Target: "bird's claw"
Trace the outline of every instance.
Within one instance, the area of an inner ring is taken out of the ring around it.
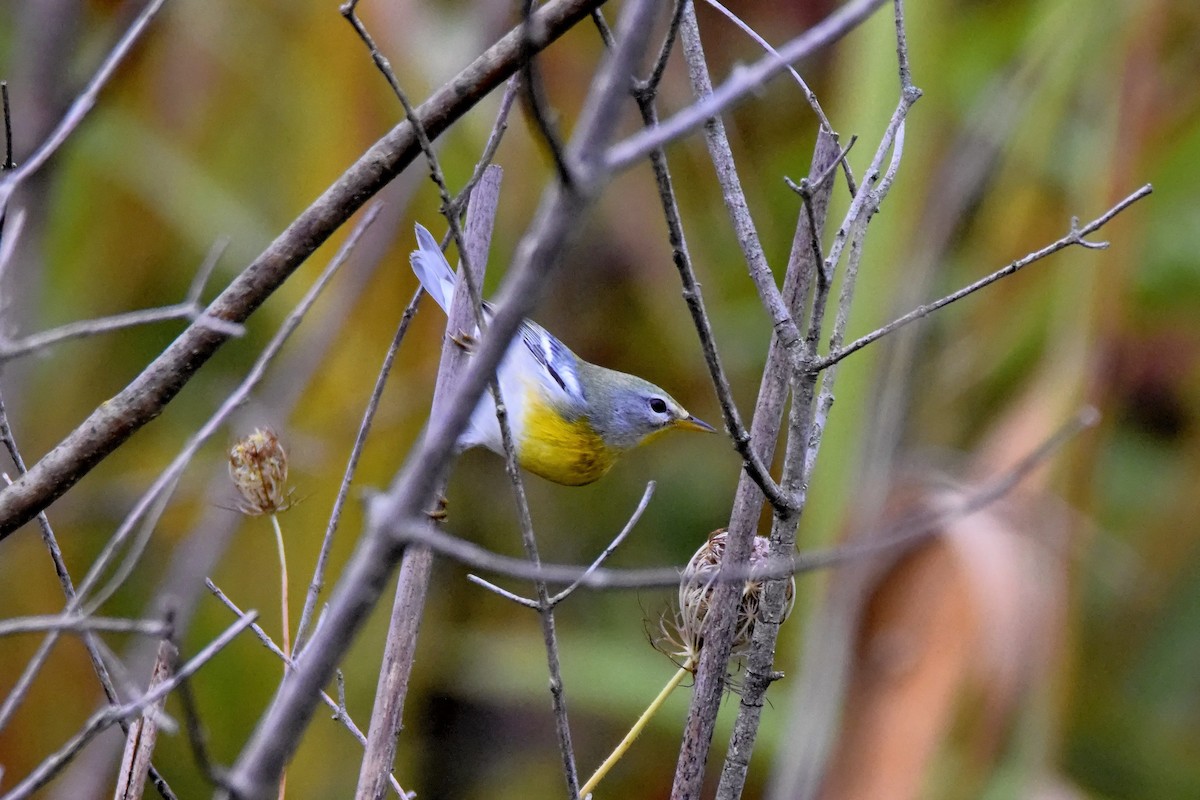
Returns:
[[[444,496],[440,496],[436,499],[434,508],[425,512],[429,518],[437,522],[445,521],[448,515],[447,509],[448,505],[448,499]]]
[[[449,340],[468,353],[473,353],[477,343],[477,339],[471,334],[464,331],[459,331],[458,333],[450,335]]]

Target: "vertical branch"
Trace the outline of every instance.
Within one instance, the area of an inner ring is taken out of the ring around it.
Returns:
[[[562,679],[553,603],[544,578],[534,581],[537,600],[537,608],[542,628],[544,645],[546,652],[551,700],[564,774],[570,800],[579,798],[579,784],[566,704],[564,683]],[[528,559],[537,568],[541,563],[527,498],[517,459],[515,447],[504,404],[501,400],[498,381],[494,381],[492,387],[505,456],[506,470],[511,481],[519,518],[523,545]]]
[[[410,679],[433,559],[432,551],[423,546],[412,546],[406,551],[400,570],[385,649],[355,798],[381,798],[387,792]],[[486,250],[472,253],[476,258],[465,258],[458,274],[453,302],[448,310],[447,328],[431,410],[431,419],[438,419],[454,396],[468,357],[468,353],[451,339],[461,331],[473,330],[475,309],[468,283],[467,270],[478,270],[471,280],[474,286],[481,286],[486,265]],[[495,167],[486,171],[473,192],[469,208],[466,240],[473,245],[489,241],[499,199],[500,169]],[[446,491],[446,479],[442,478],[435,491],[440,498]]]
[[[674,262],[683,285],[683,297],[691,315],[722,411],[726,428],[743,463],[746,472],[774,506],[783,508],[791,505],[791,500],[782,494],[770,475],[768,465],[751,444],[751,435],[746,431],[717,351],[715,339],[704,303],[700,285],[695,276],[664,148],[660,146],[653,149],[649,154],[668,231],[668,240],[672,248]],[[634,85],[633,92],[645,126],[651,128],[659,124],[655,98],[665,65],[684,15],[690,4],[681,0],[676,5],[671,24],[649,78]],[[612,40],[598,11],[594,17],[606,42]]]
[[[779,429],[784,399],[801,339],[795,320],[801,318],[811,285],[811,276],[820,272],[809,243],[820,234],[811,227],[817,215],[801,208],[783,293],[779,292],[761,249],[738,180],[729,144],[719,120],[711,119],[705,125],[706,139],[737,234],[765,308],[773,321],[774,331],[749,442],[750,451],[766,463],[771,459]],[[721,697],[732,643],[740,586],[730,581],[715,588],[691,706],[676,771],[671,798],[698,798]],[[764,497],[747,470],[740,480],[731,516],[723,567],[746,565]],[[690,6],[684,10],[680,33],[695,93],[702,102],[712,91],[694,12]],[[833,133],[821,127],[811,175],[820,177],[840,156]],[[800,510],[776,504],[776,515],[795,522]],[[832,182],[819,184],[821,223]],[[802,485],[793,480],[793,491]],[[788,485],[781,487],[786,497]]]
[[[766,585],[760,607],[762,615],[754,631],[738,712],[716,796],[718,800],[736,800],[742,796],[768,687],[782,675],[774,671],[774,652],[780,624],[785,614],[787,580],[770,580]],[[895,24],[901,82],[901,102],[858,193],[865,196],[860,211],[839,233],[849,228],[848,239],[851,249],[842,283],[830,349],[835,350],[841,345],[854,295],[867,225],[891,187],[903,153],[904,118],[920,93],[913,87],[908,69],[902,0],[896,0]],[[782,482],[785,491],[803,491],[812,470],[832,401],[835,372],[826,372],[814,416],[812,406],[813,376],[811,371],[797,376],[802,394],[792,402]],[[771,528],[770,553],[772,558],[790,557],[795,551],[799,514],[776,514]],[[805,360],[812,364],[816,355],[815,345],[820,329],[819,317],[825,304],[834,260],[818,273],[819,286],[806,348]],[[889,167],[876,189],[872,188],[878,176],[878,168],[889,147],[893,153]]]
[[[156,744],[159,718],[166,701],[165,696],[144,710],[141,716],[129,723],[125,748],[114,797],[118,800],[141,800],[146,779],[150,769],[150,759]],[[158,654],[148,689],[152,691],[169,677],[178,652],[171,640],[167,638],[160,642]]]
[[[774,331],[782,336],[785,343],[792,347],[799,347],[800,333],[783,299],[762,249],[738,176],[732,153],[723,123],[719,117],[713,116],[704,123],[705,140],[722,189],[722,194],[748,267],[749,274],[770,317]],[[713,92],[693,5],[686,3],[680,25],[680,36],[694,93],[699,101],[703,101],[711,96]]]
[[[706,624],[706,637],[677,767],[673,797],[698,797],[718,709],[725,686],[726,665],[731,647],[739,587],[731,581],[717,586]],[[823,226],[833,181],[817,183],[810,209],[800,210],[782,294],[793,318],[800,319],[812,293],[813,277],[821,269],[810,243]],[[778,332],[772,338],[761,383],[750,435],[750,445],[765,462],[772,460],[791,374],[788,346]],[[747,473],[743,472],[738,484],[730,517],[728,543],[740,538],[749,544],[756,528],[764,499],[762,492]],[[820,130],[809,175],[821,177],[840,156],[835,138],[829,131]],[[738,562],[723,560],[723,568]]]

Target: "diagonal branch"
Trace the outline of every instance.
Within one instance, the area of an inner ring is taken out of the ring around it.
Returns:
[[[81,320],[12,340],[0,333],[0,364],[53,346],[65,341],[92,336],[142,325],[181,319],[222,331],[235,338],[244,334],[243,326],[205,315],[200,300],[203,290],[227,243],[223,240],[215,244],[203,262],[183,301],[172,305],[136,310],[100,318]]]
[[[2,218],[12,194],[23,181],[42,167],[80,125],[87,114],[93,107],[100,92],[164,4],[165,0],[150,0],[106,57],[81,94],[77,96],[56,127],[38,149],[20,166],[6,173],[0,183],[0,218]],[[11,166],[11,132],[9,125],[7,91],[4,95],[4,111],[8,152],[5,164]]]
[[[47,783],[66,766],[84,746],[102,732],[122,720],[131,719],[164,698],[180,684],[210,660],[256,619],[256,612],[251,612],[233,624],[195,656],[177,670],[175,674],[135,700],[126,704],[109,706],[95,713],[81,729],[58,751],[46,759],[29,775],[10,791],[2,796],[0,800],[24,800]]]
[[[618,122],[617,105],[634,65],[642,55],[657,5],[651,0],[638,0],[624,8],[618,47],[600,69],[566,155],[578,179],[572,187],[554,186],[545,193],[530,233],[524,238],[500,295],[496,313],[444,416],[431,420],[426,438],[400,471],[387,494],[375,498],[368,507],[368,527],[334,591],[324,625],[314,635],[297,669],[285,680],[230,775],[230,794],[242,798],[267,797],[315,711],[316,693],[328,681],[377,601],[405,546],[395,535],[398,524],[421,513],[447,472],[456,441],[522,321],[540,295],[550,271],[559,264],[564,247],[603,183],[602,156]]]
[[[1065,236],[1050,244],[1017,260],[973,283],[936,301],[920,306],[912,311],[836,350],[827,356],[812,363],[809,368],[813,371],[823,370],[839,362],[853,353],[905,326],[971,294],[1036,262],[1075,244],[1090,249],[1101,249],[1106,243],[1089,242],[1082,238],[1098,230],[1131,205],[1152,193],[1152,185],[1146,184],[1117,203],[1099,217],[1079,229],[1077,220],[1072,220],[1071,230]]]
[[[612,146],[604,159],[611,170],[618,172],[635,165],[655,148],[680,138],[738,102],[746,99],[769,80],[787,69],[788,65],[805,58],[836,41],[859,25],[887,0],[854,0],[836,10],[815,26],[748,67],[735,67],[728,79],[703,101],[688,106],[654,128],[641,131]]]
[[[53,502],[146,423],[155,418],[202,366],[227,340],[229,335],[195,323],[186,330],[129,385],[92,414],[13,485],[0,490],[0,540]],[[207,315],[230,322],[243,323],[310,255],[376,193],[420,154],[413,127],[405,120],[370,148],[257,257],[209,306]],[[504,36],[417,109],[426,133],[435,139],[517,69],[528,42],[519,27]],[[602,0],[553,0],[533,14],[532,44],[541,50],[601,4]]]

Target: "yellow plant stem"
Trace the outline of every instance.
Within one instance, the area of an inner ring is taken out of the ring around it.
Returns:
[[[281,634],[282,650],[286,656],[291,657],[290,635],[288,585],[288,576],[283,535],[277,514],[272,513],[271,517],[276,539],[281,575]],[[287,778],[285,770],[280,779],[278,794],[278,800],[284,800],[286,792],[286,782]],[[285,661],[284,672],[287,673],[288,668]]]
[[[282,649],[285,655],[290,657],[291,653],[290,643],[288,585],[288,575],[283,536],[277,514],[272,513],[271,518],[275,532],[281,573],[281,605]]]
[[[695,666],[689,660],[675,674],[642,714],[615,749],[581,788],[579,793],[581,798],[585,798],[622,757],[674,690],[691,671]]]

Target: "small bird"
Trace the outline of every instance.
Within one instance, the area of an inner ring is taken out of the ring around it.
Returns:
[[[508,417],[519,464],[528,471],[561,485],[578,486],[589,484],[604,476],[623,453],[673,429],[715,432],[713,427],[693,416],[661,388],[638,377],[601,367],[580,359],[560,341],[533,321],[524,320],[498,368],[500,391],[509,412]],[[410,256],[411,265],[425,291],[447,312],[454,294],[455,274],[433,237],[422,225],[415,225],[418,248]],[[503,456],[501,436],[491,392],[485,392],[457,444],[462,450],[480,445]],[[484,314],[490,316],[491,308],[485,303]]]

